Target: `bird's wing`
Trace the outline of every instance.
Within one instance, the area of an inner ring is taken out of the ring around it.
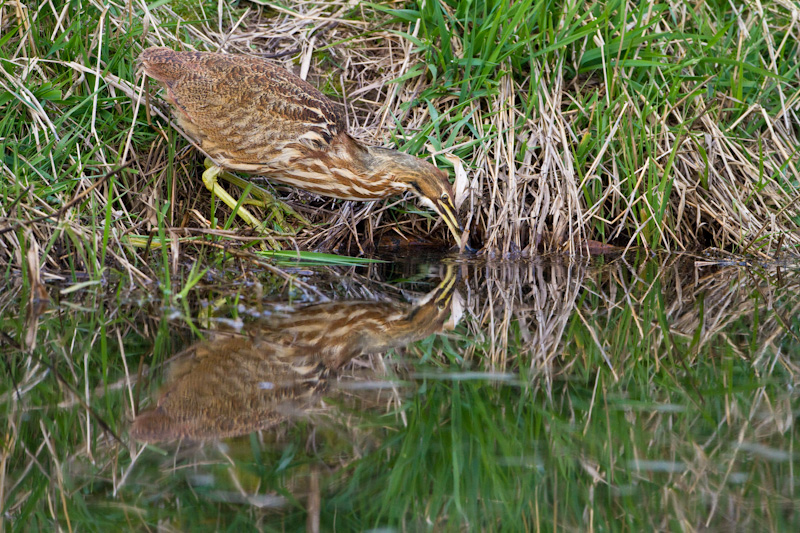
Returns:
[[[286,70],[267,61],[252,57],[196,52],[177,52],[164,48],[149,48],[142,53],[140,60],[144,72],[162,84],[167,92],[167,98],[174,106],[187,133],[213,158],[216,154],[241,164],[266,162],[290,144],[300,143],[313,150],[325,150],[338,133],[345,130],[343,116],[332,101],[311,85]]]

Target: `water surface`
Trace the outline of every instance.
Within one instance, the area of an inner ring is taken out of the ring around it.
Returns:
[[[428,259],[353,267],[296,267],[297,284],[274,279],[264,272],[208,271],[197,285],[187,288],[188,268],[166,286],[133,287],[121,282],[47,282],[49,303],[36,305],[27,282],[13,277],[0,299],[5,367],[2,401],[6,422],[2,464],[3,520],[19,529],[166,528],[178,529],[349,530],[690,529],[794,530],[798,527],[796,425],[798,409],[798,271],[788,266],[722,263],[700,257],[670,257],[640,260],[634,257],[581,261],[560,257],[523,262],[435,261]]]

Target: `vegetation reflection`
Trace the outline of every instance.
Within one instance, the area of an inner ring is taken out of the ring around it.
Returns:
[[[644,530],[676,529],[675,515],[690,529],[795,530],[800,522],[795,504],[800,377],[798,271],[783,265],[742,265],[696,257],[641,261],[621,257],[590,262],[560,258],[519,263],[454,263],[448,268],[395,263],[329,267],[314,273],[302,266],[303,286],[283,286],[291,305],[260,296],[256,277],[237,279],[233,291],[200,280],[178,300],[97,284],[48,290],[53,302],[42,311],[30,286],[13,280],[0,301],[5,312],[1,348],[8,363],[1,397],[6,426],[2,460],[4,517],[37,530],[82,525],[82,529],[169,528],[184,530],[220,527],[339,530],[575,529]],[[178,288],[197,277],[188,271],[172,285]],[[410,295],[428,295],[414,305]]]

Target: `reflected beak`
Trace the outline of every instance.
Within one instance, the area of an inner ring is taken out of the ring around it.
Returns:
[[[453,295],[456,283],[458,278],[457,273],[453,265],[447,264],[446,271],[444,277],[434,292],[437,292],[436,301],[444,304],[448,306]]]
[[[447,225],[453,235],[457,245],[461,248],[461,238],[463,231],[463,227],[458,218],[457,212],[450,199],[444,201],[437,199],[434,203],[435,209]]]
[[[447,264],[445,272],[438,286],[433,290],[421,298],[415,305],[419,307],[423,306],[433,301],[440,305],[448,305],[453,294],[456,283],[458,279],[457,272],[452,264]]]

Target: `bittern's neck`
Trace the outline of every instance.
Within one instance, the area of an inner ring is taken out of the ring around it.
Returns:
[[[366,146],[350,138],[347,148],[347,153],[351,162],[351,170],[358,175],[368,177],[388,177],[399,186],[407,190],[411,188],[403,178],[413,173],[421,171],[423,166],[429,163],[405,153],[392,149],[382,147]]]

